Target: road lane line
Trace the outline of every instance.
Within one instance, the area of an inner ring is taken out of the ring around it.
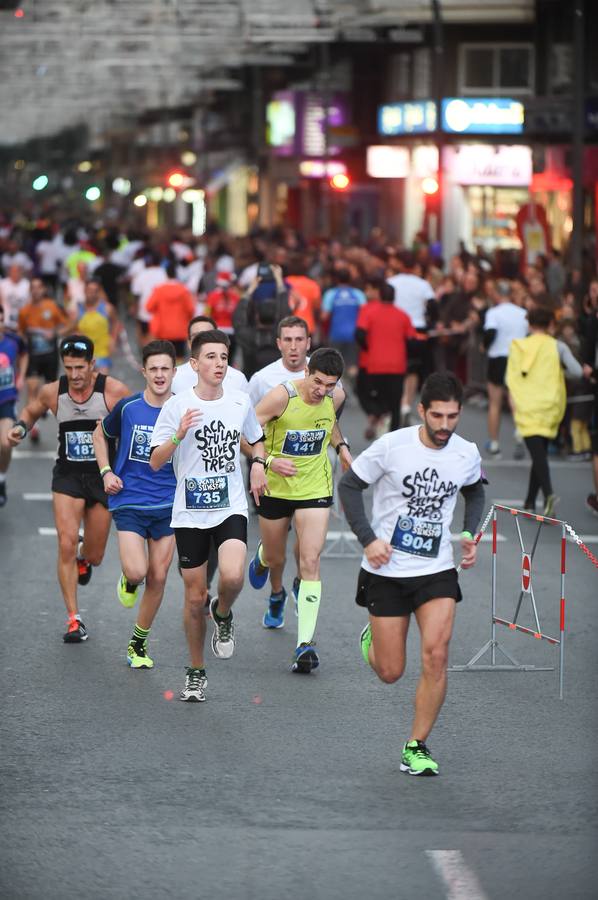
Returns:
[[[11,459],[15,460],[32,459],[56,459],[56,451],[25,450],[18,450],[13,450]]]
[[[26,501],[52,501],[52,493],[23,493],[23,499]]]
[[[488,543],[492,541],[492,535],[488,533],[484,533],[481,538],[481,542]],[[452,533],[449,539],[453,542],[461,542],[461,535]],[[501,533],[497,533],[497,542],[507,542],[508,539]]]
[[[465,864],[461,852],[457,850],[426,850],[425,852],[438,876],[444,884],[447,900],[488,900],[487,896],[482,889],[474,872]]]
[[[56,528],[52,527],[38,527],[38,534],[41,536],[56,536],[57,532]]]

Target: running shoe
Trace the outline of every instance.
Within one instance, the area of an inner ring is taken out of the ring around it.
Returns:
[[[263,565],[259,555],[262,548],[261,541],[258,545],[254,558],[251,561],[249,567],[249,580],[251,585],[254,589],[259,590],[263,588],[267,581],[269,573],[269,568]]]
[[[153,667],[154,663],[147,653],[147,640],[139,641],[134,639],[130,641],[127,650],[127,663],[131,668],[140,669],[144,668],[148,669]]]
[[[84,624],[74,616],[69,618],[67,625],[67,630],[62,638],[65,643],[79,643],[88,640],[88,634]]]
[[[297,575],[293,581],[292,590],[292,594],[294,601],[295,615],[298,616],[298,606],[299,592],[301,580]]]
[[[307,674],[319,667],[320,660],[314,648],[315,643],[302,643],[296,648],[291,668],[292,672]]]
[[[485,449],[489,456],[491,458],[499,460],[502,456],[498,443],[493,441],[487,441],[485,445]]]
[[[413,740],[406,743],[403,748],[400,766],[400,771],[417,776],[435,776],[439,774],[439,769],[438,765],[432,758],[429,750],[423,741]]]
[[[214,630],[211,641],[211,646],[215,656],[219,658],[227,659],[233,656],[235,646],[233,617],[232,610],[227,618],[223,619],[217,616],[216,611],[218,600],[216,596],[210,603],[210,614],[214,624]]]
[[[283,586],[281,593],[276,594],[272,593],[269,599],[268,607],[263,618],[263,627],[269,629],[278,629],[284,627],[284,619],[285,607],[287,599],[287,593]]]
[[[588,509],[596,515],[598,515],[598,495],[594,493],[588,495],[586,499],[586,505]]]
[[[79,534],[79,542],[77,550],[77,559],[76,559],[78,571],[78,583],[80,586],[84,586],[88,584],[92,575],[92,565],[82,555],[82,547],[84,538],[83,534]]]
[[[368,622],[361,632],[360,637],[360,645],[362,656],[366,664],[370,665],[369,655],[369,651],[372,641],[371,624]]]
[[[40,439],[40,435],[39,428],[35,425],[30,429],[29,434],[31,442],[35,444],[39,443]]]
[[[514,448],[513,455],[513,460],[523,460],[525,457],[525,446],[523,442],[517,441]]]
[[[122,605],[126,608],[132,608],[135,604],[138,597],[140,585],[136,585],[133,591],[126,590],[128,582],[123,573],[121,573],[117,586],[117,596]]]
[[[206,700],[205,690],[207,686],[207,678],[204,670],[188,667],[186,671],[185,685],[179,696],[180,701],[203,702]]]
[[[552,517],[554,513],[555,508],[560,498],[554,494],[550,494],[546,499],[545,504],[543,511],[543,515],[547,517]]]
[[[6,482],[0,482],[0,508],[4,507],[7,502],[6,487]]]

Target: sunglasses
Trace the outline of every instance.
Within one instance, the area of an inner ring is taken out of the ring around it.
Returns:
[[[60,351],[63,355],[74,350],[80,352],[90,353],[93,352],[91,345],[83,341],[76,340],[74,341],[66,341],[61,344]]]

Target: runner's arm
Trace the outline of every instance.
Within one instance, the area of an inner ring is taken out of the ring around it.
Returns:
[[[347,471],[351,465],[352,461],[352,457],[347,443],[341,431],[337,420],[332,429],[330,441],[331,445],[338,455],[342,465],[343,471]],[[342,444],[339,451],[337,448]]]
[[[110,464],[108,446],[103,428],[103,423],[99,421],[96,428],[93,433],[93,441],[94,451],[99,470],[104,484],[104,488],[107,494],[117,494],[123,487],[123,482],[111,469]]]
[[[44,413],[48,411],[55,413],[57,405],[58,391],[58,382],[53,382],[42,387],[37,397],[24,407],[20,414],[19,421],[26,427],[27,432],[23,433],[22,427],[17,423],[8,434],[8,440],[11,446],[17,446],[26,434]]]
[[[337,420],[340,420],[346,400],[346,393],[343,386],[338,382],[333,391],[331,396],[336,414]]]
[[[483,482],[480,480],[473,484],[465,485],[461,488],[461,492],[464,498],[465,504],[463,527],[463,531],[475,535],[477,528],[482,517],[485,499],[485,492]]]
[[[260,424],[262,427],[272,420],[281,416],[288,404],[289,396],[287,391],[284,385],[277,385],[261,399],[255,408],[256,415]]]
[[[105,400],[108,410],[111,411],[118,401],[132,394],[131,389],[124,383],[110,376],[107,375],[105,389]]]
[[[19,353],[18,360],[18,370],[16,378],[16,385],[17,389],[20,389],[24,383],[29,361],[29,352],[25,348]]]

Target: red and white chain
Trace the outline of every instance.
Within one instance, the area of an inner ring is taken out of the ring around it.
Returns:
[[[590,560],[597,569],[598,567],[598,560],[591,551],[568,523],[564,522],[564,527],[571,538],[581,549]]]

